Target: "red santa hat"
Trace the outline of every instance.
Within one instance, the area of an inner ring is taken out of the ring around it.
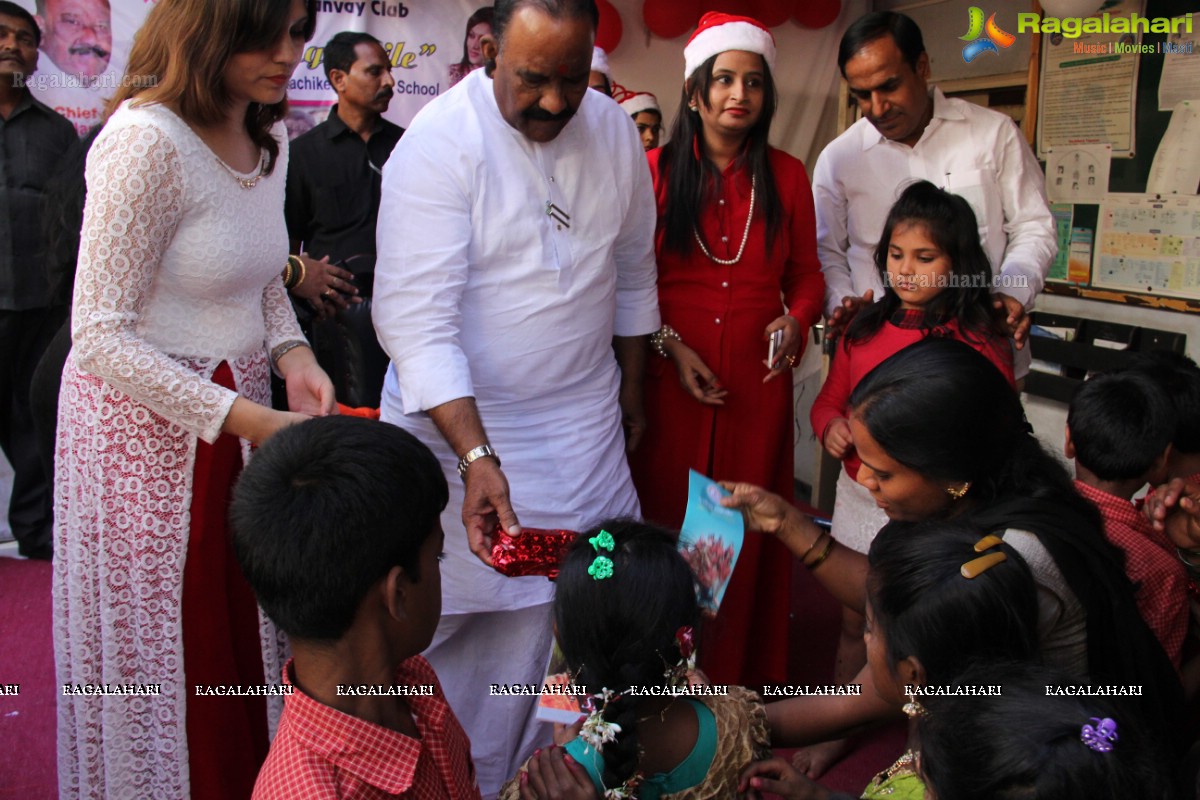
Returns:
[[[620,106],[629,116],[634,116],[645,111],[652,111],[657,112],[661,117],[661,110],[654,95],[647,92],[637,92],[629,95],[620,101]]]
[[[709,11],[701,18],[697,29],[690,38],[684,49],[685,65],[684,80],[688,79],[708,59],[720,53],[732,50],[738,50],[756,53],[762,56],[768,68],[774,70],[776,48],[772,34],[763,24],[753,18]]]

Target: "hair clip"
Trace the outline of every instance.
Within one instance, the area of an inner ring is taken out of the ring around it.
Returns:
[[[615,548],[615,542],[611,534],[602,529],[596,536],[590,537],[588,541],[593,547],[597,554],[588,570],[588,574],[595,580],[604,580],[612,577],[614,570],[613,560],[601,553],[602,549],[612,553]]]
[[[975,552],[982,552],[1002,544],[1003,542],[1002,538],[994,534],[989,534],[978,541],[973,548]]]
[[[1007,560],[1006,554],[1002,552],[990,553],[963,564],[960,569],[960,573],[964,578],[971,579],[975,578],[982,574],[995,565]]]
[[[946,487],[945,492],[955,501],[960,500],[968,491],[971,485],[969,481],[958,487]]]
[[[1091,724],[1084,724],[1081,729],[1080,740],[1095,752],[1106,753],[1113,750],[1113,743],[1118,740],[1117,729],[1117,723],[1110,718],[1090,718],[1096,724],[1094,728]]]

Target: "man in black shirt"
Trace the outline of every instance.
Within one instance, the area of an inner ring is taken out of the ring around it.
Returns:
[[[41,461],[32,423],[29,395],[33,370],[50,339],[65,320],[66,307],[53,305],[47,271],[42,201],[46,184],[64,158],[79,144],[73,124],[31,96],[25,81],[36,71],[40,33],[32,14],[14,3],[0,1],[0,446],[15,470],[8,519],[22,556],[49,559],[52,553],[50,488]]]
[[[330,330],[329,323],[317,323],[312,330],[314,349],[323,368],[334,378],[340,401],[353,405],[377,406],[387,360],[377,345],[366,307],[353,307],[360,297],[370,298],[373,280],[376,220],[379,211],[381,170],[404,129],[382,118],[392,98],[395,84],[388,55],[377,39],[366,33],[344,32],[335,35],[324,48],[324,70],[339,99],[326,121],[291,142],[285,211],[293,252],[304,251],[305,276],[292,293],[310,301],[319,317],[339,316],[340,333]],[[348,336],[362,349],[348,356],[339,342]],[[330,265],[357,256],[367,257],[349,261],[350,273]],[[355,373],[348,389],[345,376],[347,369]],[[347,367],[346,358],[355,363]]]

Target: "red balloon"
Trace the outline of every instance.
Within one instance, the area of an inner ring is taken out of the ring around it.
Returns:
[[[823,28],[836,21],[841,11],[841,0],[795,0],[792,15],[800,25],[810,28]]]
[[[623,35],[623,26],[618,10],[607,0],[596,0],[599,12],[599,21],[595,38],[595,45],[603,49],[610,54],[618,47]]]
[[[697,3],[692,0],[645,0],[643,7],[643,20],[652,33],[660,37],[670,39],[676,38],[686,33],[696,25],[701,14]]]
[[[746,14],[756,19],[769,28],[776,27],[786,22],[792,12],[791,4],[782,0],[748,0]]]
[[[751,3],[747,0],[705,0],[702,4],[702,13],[710,11],[729,14],[739,16],[754,16],[751,12]]]

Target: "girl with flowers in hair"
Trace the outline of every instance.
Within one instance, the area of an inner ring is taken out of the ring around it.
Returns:
[[[556,635],[575,685],[586,687],[588,716],[564,748],[577,770],[585,771],[593,786],[604,798],[702,798],[735,796],[740,771],[750,762],[769,756],[765,709],[756,693],[733,685],[724,696],[691,685],[695,661],[693,626],[699,618],[693,574],[675,545],[674,533],[633,520],[614,520],[579,537],[567,553],[558,576],[555,609]],[[502,800],[530,795],[526,768],[500,792]]]
[[[711,477],[757,483],[787,497],[794,493],[792,369],[798,364],[810,327],[820,319],[824,285],[817,257],[813,198],[805,168],[799,160],[767,144],[777,98],[774,81],[775,44],[770,31],[755,19],[708,12],[685,47],[684,89],[667,146],[648,152],[657,203],[656,248],[659,302],[664,325],[650,340],[660,358],[650,357],[644,387],[648,427],[630,462],[645,519],[677,529],[684,519],[689,468]],[[717,618],[706,625],[702,667],[715,681],[749,685],[785,681],[791,564],[779,542],[750,531]],[[767,363],[771,337],[777,337],[772,363]]]

